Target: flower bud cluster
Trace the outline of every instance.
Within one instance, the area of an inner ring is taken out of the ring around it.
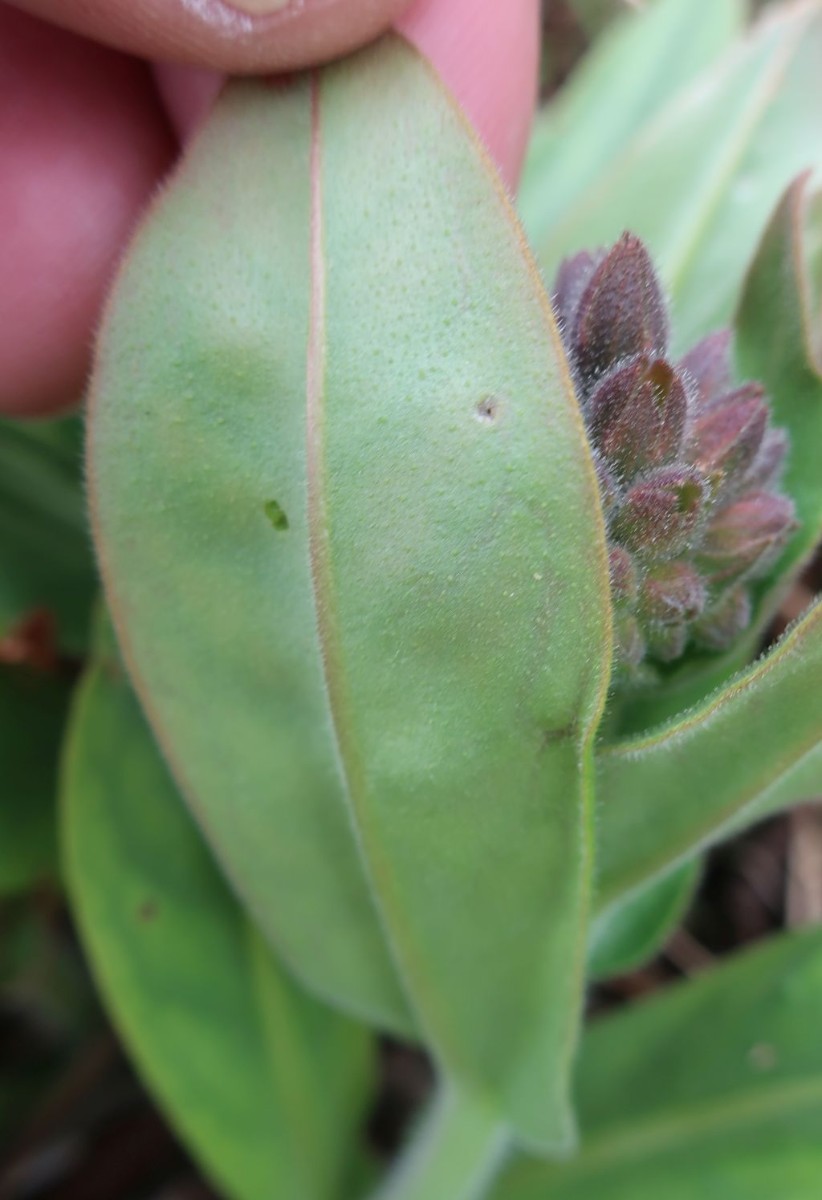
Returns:
[[[760,384],[730,384],[730,333],[721,331],[705,338],[677,363],[668,357],[668,317],[662,290],[646,248],[638,238],[626,233],[609,252],[581,253],[563,262],[555,282],[554,303],[594,455],[608,530],[612,591],[619,662],[624,675],[640,676],[647,661],[672,662],[689,646],[716,651],[730,647],[751,620],[750,584],[771,565],[796,527],[795,506],[777,487],[787,448],[787,435],[771,425],[768,400]]]

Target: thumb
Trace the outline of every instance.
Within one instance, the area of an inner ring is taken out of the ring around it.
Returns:
[[[401,18],[396,26],[432,63],[466,113],[497,164],[510,189],[514,190],[521,167],[537,97],[539,57],[539,0],[521,0],[505,5],[496,0],[418,0]],[[179,135],[185,140],[210,109],[222,81],[218,74],[194,68],[156,67],[158,86]]]
[[[408,4],[408,0],[12,0],[15,5],[44,20],[139,57],[189,63],[234,73],[269,73],[310,65],[347,53],[381,34]]]

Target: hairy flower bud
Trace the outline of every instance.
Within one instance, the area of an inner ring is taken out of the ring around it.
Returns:
[[[687,409],[686,385],[682,376],[663,359],[640,354],[619,365],[600,379],[592,393],[587,408],[587,424],[593,444],[624,480],[633,479],[639,471],[671,461],[679,451],[682,440]]]
[[[582,381],[595,379],[619,360],[635,354],[663,352],[667,341],[667,317],[662,291],[651,261],[640,240],[627,233],[607,255],[600,259],[580,297],[570,332],[575,367]]]
[[[714,652],[728,648],[750,623],[752,611],[749,585],[773,563],[796,526],[794,503],[776,489],[789,443],[785,432],[770,425],[770,409],[764,389],[755,382],[732,385],[730,331],[716,331],[701,340],[675,364],[668,356],[668,318],[662,290],[647,251],[639,239],[627,233],[608,251],[582,252],[562,263],[555,283],[554,302],[594,453],[610,544],[610,566],[618,660],[624,676],[640,679],[649,659],[671,663],[691,645]]]

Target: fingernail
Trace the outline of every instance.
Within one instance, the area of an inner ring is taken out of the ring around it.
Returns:
[[[235,8],[254,16],[262,16],[271,14],[280,10],[288,6],[293,0],[230,0],[231,7]]]

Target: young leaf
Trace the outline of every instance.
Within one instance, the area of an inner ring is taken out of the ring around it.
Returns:
[[[769,573],[765,587],[780,594],[779,578],[795,573],[811,555],[822,538],[822,365],[815,327],[820,313],[812,311],[813,294],[822,284],[822,264],[813,261],[808,249],[818,244],[822,229],[822,205],[808,196],[808,176],[802,176],[788,189],[770,222],[748,274],[736,322],[736,355],[742,376],[761,380],[770,396],[775,423],[786,431],[790,440],[783,489],[795,501],[799,528]],[[772,615],[773,601],[762,604],[764,619]]]
[[[674,299],[674,339],[680,349],[688,349],[697,338],[731,321],[744,275],[772,209],[791,179],[819,159],[819,126],[822,113],[822,76],[817,68],[822,50],[822,9],[817,1],[781,4],[763,18],[748,37],[662,107],[602,173],[587,179],[585,192],[540,230],[529,221],[538,256],[549,279],[563,258],[576,250],[610,244],[627,228],[640,236],[649,246]],[[636,87],[637,59],[625,56],[610,92]],[[691,4],[687,17],[693,26],[702,24],[703,14],[696,18]],[[523,197],[524,211],[533,215],[535,204]],[[599,107],[606,115],[612,106],[604,99]]]
[[[116,624],[145,708],[193,810],[240,891],[297,974],[322,994],[389,1027],[409,1028],[406,996],[440,1064],[467,1092],[478,1091],[522,1137],[547,1147],[566,1143],[570,1134],[567,1083],[580,1005],[591,839],[587,761],[607,682],[610,614],[605,546],[594,471],[549,306],[503,190],[476,140],[428,67],[401,40],[389,38],[367,52],[289,85],[233,83],[137,240],[109,310],[93,390],[89,473],[97,539]]]
[[[204,1168],[235,1200],[268,1200],[275,1196],[325,1200],[337,1198],[365,1100],[369,1073],[368,1039],[362,1030],[301,992],[283,973],[227,888],[177,794],[115,657],[107,652],[87,672],[74,706],[65,759],[63,844],[70,891],[83,940],[108,1007],[148,1084]]]
[[[0,786],[0,894],[18,891],[55,872],[57,855],[55,829],[58,755],[71,691],[69,682],[53,673],[24,666],[0,665],[0,761],[3,765]]]
[[[700,977],[597,1023],[584,1040],[577,1079],[584,1147],[577,1158],[559,1166],[520,1161],[493,1192],[493,1200],[674,1200],[713,1195],[728,1200],[817,1200],[822,1167],[822,1043],[818,1035],[818,1016],[822,999],[822,930],[816,928],[778,938]]]
[[[589,978],[597,980],[624,973],[639,966],[659,951],[682,920],[691,901],[701,873],[701,863],[696,859],[684,863],[662,877],[600,911],[592,921],[589,933],[587,970]]]
[[[564,218],[655,114],[679,90],[716,59],[743,27],[745,12],[741,0],[714,0],[695,16],[692,0],[659,0],[640,11],[627,13],[600,39],[566,85],[536,119],[520,190],[519,207],[530,236],[538,246],[551,236],[552,228]]]
[[[53,617],[60,649],[78,656],[87,643],[90,611],[97,584],[85,516],[81,477],[82,452],[79,422],[73,419],[45,423],[0,421],[0,639],[34,611],[48,611]]]
[[[822,667],[822,604],[815,605],[766,656],[719,693],[677,721],[639,739],[609,746],[598,756],[598,783],[602,804],[598,832],[599,892],[604,903],[629,891],[768,812],[801,801],[822,790],[822,773],[814,774],[822,727],[822,690],[818,684]]]

